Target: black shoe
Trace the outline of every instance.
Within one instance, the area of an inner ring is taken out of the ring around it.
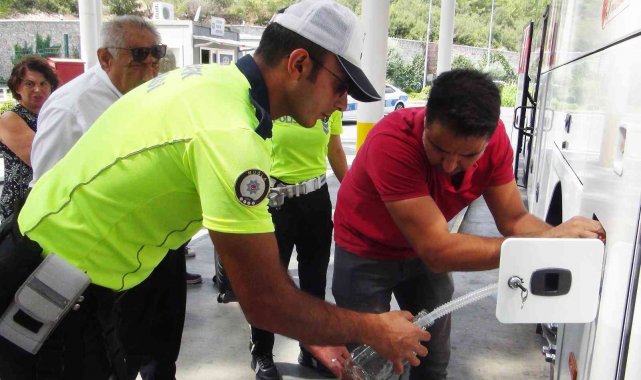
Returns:
[[[196,274],[188,272],[186,272],[186,283],[189,285],[198,284],[202,283],[202,277],[200,274]]]
[[[253,355],[252,353],[251,367],[256,373],[255,380],[281,380],[281,377],[276,366],[275,365],[273,359],[273,355],[269,354],[259,355]]]
[[[336,376],[324,365],[319,361],[310,353],[306,350],[301,347],[300,353],[298,357],[298,363],[302,366],[314,369],[322,376],[326,378],[336,378]]]

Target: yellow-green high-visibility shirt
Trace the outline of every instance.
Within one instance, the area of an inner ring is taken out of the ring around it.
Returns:
[[[326,173],[327,167],[326,160],[330,135],[340,135],[342,131],[342,114],[339,110],[330,115],[327,121],[320,120],[311,128],[305,128],[299,125],[293,118],[287,116],[274,121],[272,143],[272,161],[271,176],[285,183],[293,184],[321,176]]]
[[[45,254],[55,253],[87,273],[94,284],[117,290],[128,289],[144,280],[170,249],[175,249],[187,241],[203,226],[211,230],[229,233],[261,233],[274,231],[267,208],[268,176],[270,164],[271,144],[256,133],[259,122],[250,95],[250,82],[237,66],[202,65],[182,68],[162,75],[129,92],[110,107],[57,165],[43,176],[33,188],[19,217],[19,230],[42,247]]]

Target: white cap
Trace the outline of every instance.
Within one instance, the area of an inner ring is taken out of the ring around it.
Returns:
[[[356,100],[367,102],[377,101],[381,99],[379,95],[360,68],[363,43],[365,35],[358,17],[348,8],[331,0],[303,0],[284,9],[275,14],[272,21],[300,35],[335,54],[344,71],[348,76],[351,83],[349,93]]]

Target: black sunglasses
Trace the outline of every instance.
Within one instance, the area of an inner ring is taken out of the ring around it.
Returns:
[[[123,50],[127,50],[131,52],[132,57],[135,62],[142,63],[148,56],[150,54],[156,59],[163,58],[166,54],[167,46],[163,44],[160,44],[149,47],[123,48],[119,47],[110,47],[108,48]]]
[[[332,71],[322,64],[319,60],[315,58],[310,55],[310,59],[315,63],[330,73],[338,81],[336,87],[335,85],[335,90],[337,94],[341,96],[349,92],[350,88],[350,82],[346,79],[341,78],[340,76]]]

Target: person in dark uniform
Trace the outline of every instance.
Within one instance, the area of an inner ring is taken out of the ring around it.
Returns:
[[[319,121],[311,128],[303,128],[290,117],[284,117],[274,122],[272,141],[272,169],[271,174],[272,190],[277,190],[282,193],[282,204],[272,204],[269,209],[274,223],[280,258],[284,268],[288,267],[294,248],[297,254],[299,286],[302,290],[320,299],[325,299],[326,277],[330,254],[333,225],[332,220],[332,208],[326,174],[328,160],[337,179],[341,182],[347,171],[347,163],[340,137],[342,130],[342,112],[336,111],[329,116]],[[274,333],[251,326],[250,350],[252,355],[251,367],[255,370],[257,380],[269,380],[281,378],[273,361]],[[318,360],[302,343],[298,360],[301,365],[314,368],[326,377],[340,376],[343,360],[350,355],[345,348],[325,354],[331,356],[327,365]],[[331,357],[336,359],[333,363]]]

